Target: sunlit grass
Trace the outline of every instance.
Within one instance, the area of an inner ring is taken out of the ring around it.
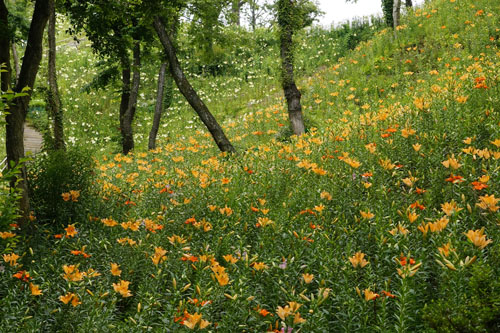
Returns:
[[[188,331],[192,329],[223,332],[300,330],[304,332],[496,330],[499,326],[499,271],[500,175],[499,59],[498,24],[500,8],[496,0],[462,1],[439,0],[408,14],[395,40],[392,30],[384,30],[343,58],[300,80],[304,113],[309,122],[308,133],[301,138],[284,136],[288,118],[279,88],[264,75],[254,81],[253,88],[237,79],[199,77],[196,84],[223,124],[225,130],[240,152],[233,156],[218,153],[210,137],[178,96],[157,150],[148,152],[143,148],[151,116],[145,109],[138,113],[136,124],[138,148],[128,156],[119,155],[116,134],[109,125],[117,121],[117,98],[108,91],[93,92],[85,99],[70,86],[70,72],[65,86],[75,92],[66,96],[68,139],[104,150],[98,154],[93,182],[89,189],[67,188],[54,199],[65,219],[35,222],[38,231],[26,249],[21,244],[5,252],[1,285],[2,326],[20,330],[131,330]],[[140,98],[146,110],[153,97],[153,89]],[[150,77],[148,83],[153,88],[155,79]]]

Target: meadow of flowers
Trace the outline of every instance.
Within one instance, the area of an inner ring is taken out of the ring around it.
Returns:
[[[33,212],[35,231],[21,244],[15,226],[0,233],[3,258],[0,268],[0,327],[9,331],[131,331],[179,332],[195,330],[229,332],[335,332],[339,331],[420,332],[494,332],[500,330],[500,4],[495,0],[436,0],[407,14],[395,37],[392,30],[385,29],[344,57],[300,81],[308,133],[301,137],[287,137],[288,119],[278,86],[261,91],[241,81],[240,89],[256,100],[224,120],[223,127],[239,151],[234,155],[218,154],[209,136],[199,123],[165,122],[170,133],[155,151],[138,150],[126,156],[113,153],[103,135],[88,129],[97,141],[91,143],[104,151],[94,156],[90,181],[80,188],[65,186],[57,195],[57,215],[49,223]],[[100,92],[76,109],[66,102],[69,133],[76,130],[75,118],[94,108],[116,108],[116,101]],[[139,135],[148,122],[140,113],[136,124]],[[225,112],[221,104],[216,114]]]

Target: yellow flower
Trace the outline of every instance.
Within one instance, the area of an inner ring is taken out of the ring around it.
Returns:
[[[415,98],[414,101],[414,105],[418,108],[416,109],[422,110],[431,108],[430,107],[430,102],[424,101],[426,100],[422,97],[423,98]]]
[[[486,235],[484,235],[484,226],[482,229],[473,231],[474,230],[470,230],[466,233],[464,233],[473,244],[481,249],[484,249],[488,244],[493,243],[491,239],[486,240]]]
[[[126,237],[124,238],[117,239],[117,242],[120,244],[125,245],[123,244],[127,243],[131,246],[136,245],[137,242],[129,238]]]
[[[401,130],[401,133],[404,138],[408,138],[410,136],[415,134],[416,132],[416,131],[410,128],[405,128]]]
[[[454,158],[454,155],[452,155],[449,159],[442,162],[442,165],[446,167],[447,168],[451,168],[456,170],[457,169],[462,165],[457,162],[459,161]]]
[[[442,247],[438,247],[438,250],[443,256],[448,257],[451,251],[454,251],[451,248],[451,244],[449,241],[448,243],[443,245]]]
[[[395,168],[395,164],[392,163],[390,159],[388,159],[382,160],[382,158],[379,162],[380,165],[386,170],[391,170]]]
[[[333,200],[332,199],[332,196],[326,191],[322,191],[320,195],[321,200],[322,199],[325,199],[329,201]]]
[[[101,222],[107,226],[112,227],[116,226],[117,224],[118,226],[118,222],[117,222],[111,218],[103,218],[105,219],[101,219]]]
[[[4,254],[3,256],[3,260],[11,266],[17,266],[17,261],[20,257],[20,256],[14,253],[10,253],[12,254]]]
[[[155,247],[155,253],[151,258],[154,265],[158,265],[159,263],[163,262],[168,258],[164,255],[168,252],[166,250],[161,247]]]
[[[71,199],[73,202],[77,202],[80,195],[80,191],[75,190],[71,190],[69,193],[71,197]]]
[[[64,264],[63,269],[65,273],[63,277],[65,280],[70,281],[80,281],[83,279],[83,275],[75,265],[65,265]]]
[[[264,263],[262,262],[255,262],[250,265],[254,268],[254,269],[258,271],[263,270],[269,267]]]
[[[233,257],[232,254],[227,254],[229,255],[224,255],[223,257],[226,261],[227,262],[232,263],[230,264],[235,264],[238,260],[238,259]]]
[[[370,263],[368,261],[364,259],[365,255],[365,254],[360,251],[357,251],[353,256],[349,258],[349,260],[353,266],[355,268],[359,266],[362,268],[366,266],[366,265]]]
[[[413,211],[409,210],[407,213],[407,216],[411,224],[412,223],[420,216],[417,214]]]
[[[484,195],[486,196],[481,196],[479,197],[480,201],[480,203],[476,203],[477,206],[484,210],[489,210],[493,212],[496,212],[499,208],[496,204],[500,199],[494,197],[496,196],[492,195]]]
[[[220,286],[224,286],[228,284],[229,284],[229,277],[227,273],[225,271],[225,267],[221,266],[216,262],[211,266],[211,269],[214,273],[215,277],[218,282]]]
[[[31,295],[36,296],[42,295],[43,294],[38,285],[34,285],[33,283],[30,283],[29,286],[30,287]]]
[[[66,294],[67,295],[61,296],[59,298],[59,300],[65,304],[68,304],[75,295],[75,294],[70,292]]]
[[[417,143],[412,145],[413,149],[417,152],[421,149],[421,144]]]
[[[413,186],[414,182],[414,177],[409,177],[402,179],[402,181],[405,185],[409,187]]]
[[[111,263],[111,270],[110,270],[112,275],[115,276],[120,276],[122,271],[119,269],[119,265],[115,263]]]
[[[202,329],[203,329],[207,327],[211,324],[209,321],[202,319],[201,319],[199,324],[199,328]]]
[[[4,239],[11,238],[15,236],[16,236],[16,234],[11,232],[0,232],[0,238]]]
[[[88,268],[90,269],[86,272],[83,272],[82,275],[88,277],[88,278],[97,277],[101,275],[99,272],[91,268]]]
[[[461,211],[464,208],[459,208],[454,200],[450,201],[452,202],[447,202],[443,204],[441,204],[441,208],[444,213],[448,216],[450,216],[454,213]]]
[[[483,183],[487,183],[489,181],[490,177],[491,176],[485,175],[484,175],[479,178],[479,182]]]
[[[267,227],[265,226],[275,223],[267,217],[260,217],[259,216],[257,225],[263,227]]]
[[[390,230],[389,229],[389,233],[391,233],[391,235],[395,236],[398,232],[403,235],[406,235],[410,232],[405,227],[400,224],[398,224],[398,226]]]
[[[373,154],[374,152],[375,154],[376,148],[376,144],[374,143],[369,143],[365,145],[365,147],[369,152]]]
[[[314,278],[314,275],[312,274],[306,273],[305,272],[302,276],[304,280],[305,283],[308,284],[312,282]]]
[[[296,312],[298,313],[295,313],[293,322],[294,326],[296,324],[301,324],[307,321],[301,317],[300,313]]]
[[[132,295],[128,289],[128,287],[130,283],[129,281],[121,280],[120,279],[120,283],[116,284],[117,283],[113,283],[113,286],[114,290],[122,295],[122,297],[128,297],[132,296]]]
[[[375,299],[379,297],[379,294],[373,292],[369,289],[365,289],[364,291],[365,299],[366,301],[370,301]]]
[[[449,219],[445,216],[438,220],[433,223],[428,223],[430,231],[433,232],[438,232],[442,231],[446,227],[449,222]]]
[[[202,318],[202,314],[194,313],[196,314],[189,314],[187,319],[185,320],[184,320],[183,324],[190,329],[194,329],[197,323],[200,322],[201,318]]]
[[[418,225],[418,230],[419,230],[424,234],[424,238],[426,236],[429,230],[429,224],[422,223],[419,227]]]
[[[75,307],[82,303],[79,300],[78,296],[73,293],[70,293],[70,292],[63,296],[58,297],[60,298],[58,299],[65,304],[67,304],[71,301],[72,306]]]
[[[373,218],[375,215],[368,210],[369,211],[360,211],[360,213],[362,217],[363,218],[368,220]]]
[[[299,313],[297,312],[301,306],[302,305],[296,302],[290,301],[284,308],[280,306],[278,306],[276,313],[277,313],[279,317],[283,320],[287,317],[292,314],[295,314],[294,319],[294,323],[301,323],[305,322],[305,320],[301,318]]]
[[[288,302],[288,304],[292,312],[295,313],[302,305],[299,303],[293,301],[289,301],[291,302]]]
[[[315,205],[314,210],[320,213],[324,210],[325,206],[322,204],[316,206]]]
[[[68,237],[73,237],[78,233],[75,228],[74,225],[75,224],[71,224],[66,228],[65,229],[67,238]]]

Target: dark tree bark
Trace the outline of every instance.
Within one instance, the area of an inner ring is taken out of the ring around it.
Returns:
[[[14,92],[20,92],[26,87],[34,88],[36,77],[42,57],[43,36],[46,24],[50,14],[49,7],[49,0],[37,0],[35,6],[29,31],[26,49],[24,55],[20,73]],[[10,167],[17,165],[24,156],[24,145],[23,140],[24,132],[23,128],[27,113],[28,106],[31,96],[31,89],[26,96],[16,98],[10,108],[10,114],[6,116],[6,142],[7,160]],[[24,167],[17,179],[12,179],[11,186],[17,186],[22,189],[22,196],[20,202],[20,211],[21,217],[19,221],[23,226],[28,220],[29,212],[29,204],[28,189],[26,180],[26,170]],[[3,12],[4,2],[2,1],[0,7],[0,12]],[[2,82],[2,86],[9,83]],[[8,44],[5,49],[9,49]],[[4,49],[3,44],[1,49]]]
[[[394,28],[395,30],[400,24],[400,14],[401,4],[401,0],[394,0],[393,5],[393,20]],[[396,34],[396,29],[395,31]]]
[[[280,27],[280,53],[282,65],[282,85],[287,102],[288,108],[288,112],[292,130],[295,135],[300,135],[304,134],[305,130],[300,99],[301,99],[301,94],[295,83],[294,77],[293,54],[293,34],[294,30],[292,16],[293,15],[292,11],[294,4],[292,0],[279,0],[278,5],[278,23]]]
[[[241,11],[241,7],[245,2],[246,1],[236,0],[232,0],[232,9],[231,7],[233,23],[234,24],[240,27],[241,23],[241,14],[240,16]]]
[[[136,41],[134,46],[133,55],[134,60],[133,64],[133,68],[132,89],[131,87],[127,108],[123,116],[122,132],[123,146],[123,154],[126,155],[134,148],[133,132],[132,125],[135,114],[139,88],[140,80],[140,42]]]
[[[148,149],[152,150],[156,148],[156,139],[159,128],[162,113],[164,109],[168,109],[171,105],[173,94],[173,79],[171,75],[166,76],[167,63],[165,62],[161,64],[159,73],[157,95],[154,116],[152,127],[149,136]],[[165,87],[167,91],[165,96],[164,92]],[[165,99],[165,105],[162,104]]]
[[[13,41],[11,45],[12,51],[12,56],[14,63],[14,71],[15,75],[14,80],[14,84],[16,84],[20,73],[19,55],[18,57],[18,55],[16,46],[14,42]]]
[[[11,77],[10,54],[10,39],[8,33],[8,10],[3,0],[0,3],[0,65],[3,65],[2,70],[5,70],[0,73],[1,83],[1,90],[5,92],[9,89],[11,82]]]
[[[412,0],[406,0],[406,7],[412,7],[413,5]]]
[[[255,2],[255,0],[252,0],[250,4],[251,18],[251,22],[250,22],[252,29],[252,30],[254,33],[256,29],[257,13],[257,5]]]
[[[385,21],[387,25],[387,26],[392,27],[394,26],[393,14],[394,0],[382,0],[382,8]]]
[[[123,133],[123,123],[125,114],[127,110],[130,97],[131,81],[131,73],[130,62],[128,56],[124,55],[121,59],[122,81],[122,88],[120,106],[119,120],[120,122],[120,134]]]
[[[48,99],[48,105],[53,124],[54,142],[54,149],[58,150],[61,149],[65,149],[64,137],[63,118],[61,101],[58,88],[56,68],[56,45],[55,32],[56,16],[54,0],[49,0],[50,10],[50,16],[48,24],[48,43],[49,47],[48,58],[48,80],[49,84]]]
[[[217,145],[222,152],[235,152],[234,148],[226,136],[222,129],[201,99],[191,85],[185,76],[181,68],[177,58],[175,49],[170,39],[160,18],[157,15],[154,19],[154,27],[162,44],[168,59],[170,66],[170,71],[180,91],[198,115],[209,131]]]

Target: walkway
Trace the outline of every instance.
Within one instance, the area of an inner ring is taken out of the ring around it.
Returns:
[[[25,155],[29,155],[29,152],[34,156],[42,150],[43,138],[40,132],[39,133],[36,129],[25,123],[24,126],[24,145]]]

